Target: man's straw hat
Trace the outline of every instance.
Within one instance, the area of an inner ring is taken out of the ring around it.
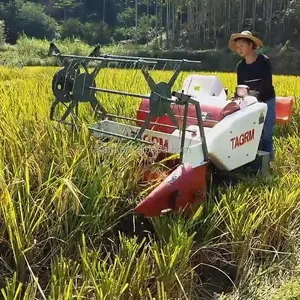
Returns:
[[[250,39],[252,42],[256,44],[257,48],[260,48],[263,44],[263,42],[259,39],[252,35],[253,34],[249,31],[243,31],[240,33],[236,33],[232,34],[229,43],[229,47],[234,51],[236,51],[235,39],[240,38]]]

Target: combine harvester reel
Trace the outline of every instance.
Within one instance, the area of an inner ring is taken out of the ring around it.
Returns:
[[[50,119],[62,123],[71,124],[65,121],[70,114],[78,121],[78,107],[79,103],[89,103],[91,106],[95,114],[103,118],[116,118],[119,116],[109,114],[98,100],[96,96],[96,92],[100,92],[139,97],[141,95],[136,95],[124,92],[104,89],[96,88],[96,78],[102,69],[108,68],[110,63],[126,63],[126,69],[128,64],[132,64],[133,68],[142,67],[149,65],[155,65],[156,61],[148,61],[141,59],[106,58],[104,57],[100,57],[100,46],[98,46],[91,52],[89,56],[67,55],[63,55],[54,43],[51,42],[48,54],[50,56],[56,56],[58,63],[63,67],[57,71],[52,80],[52,90],[55,97],[55,100],[50,109]],[[61,103],[67,108],[62,116],[58,119],[55,118],[55,112],[59,103]],[[99,62],[94,68],[93,72],[89,72],[88,66],[91,62]],[[151,78],[148,78],[149,84],[152,84]],[[152,88],[156,89],[156,85]],[[143,72],[147,75],[146,71]]]
[[[263,172],[267,170],[269,154],[258,150],[268,105],[257,101],[256,97],[251,94],[246,86],[237,86],[233,99],[229,100],[220,80],[217,76],[190,75],[184,81],[181,91],[173,91],[173,86],[183,66],[190,63],[195,66],[202,62],[182,60],[174,60],[100,54],[98,47],[88,56],[62,55],[55,45],[51,43],[49,54],[55,55],[64,66],[53,76],[53,92],[56,98],[51,110],[50,117],[53,121],[54,108],[59,102],[71,104],[64,115],[59,121],[63,122],[73,109],[78,109],[78,102],[90,102],[94,110],[98,111],[101,120],[88,127],[97,138],[104,139],[109,138],[119,140],[135,141],[154,146],[158,146],[161,153],[165,155],[180,154],[179,164],[134,210],[139,213],[149,217],[158,216],[165,211],[190,211],[205,200],[209,165],[221,172],[231,172],[255,162],[259,163],[259,169]],[[107,66],[111,62],[133,63],[134,67],[139,67],[150,88],[150,95],[144,95],[114,90],[110,90],[96,87],[95,78],[101,69]],[[96,98],[95,92],[115,94],[139,98],[141,102],[136,114],[136,118],[131,118],[108,113]],[[169,82],[163,82],[155,83],[148,70],[149,66],[155,67],[159,63],[170,63],[176,63],[175,71]],[[284,124],[290,121],[292,113],[293,97],[278,97],[276,103],[276,124]],[[87,65],[92,60],[101,62],[91,73],[88,72]],[[112,120],[119,119],[134,122],[134,126]],[[79,72],[81,66],[84,70],[83,74]]]
[[[95,96],[95,94],[92,90],[82,89],[84,85],[95,87],[95,79],[101,68],[105,66],[105,63],[101,64],[91,73],[88,72],[88,65],[90,57],[96,57],[100,54],[99,52],[100,48],[97,46],[86,59],[75,60],[77,59],[68,60],[66,56],[61,56],[61,53],[54,43],[51,42],[48,55],[56,56],[58,61],[63,67],[57,71],[52,80],[52,90],[55,97],[55,100],[50,109],[50,119],[63,123],[68,123],[64,121],[70,114],[74,116],[78,117],[78,106],[79,102],[89,102],[91,105],[94,111],[100,110],[104,114],[106,113],[105,109],[100,104]],[[55,119],[55,111],[59,103],[62,103],[67,108],[61,118]],[[85,73],[80,73],[81,66],[85,71]]]

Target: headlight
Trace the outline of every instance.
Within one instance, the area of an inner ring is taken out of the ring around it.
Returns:
[[[245,85],[239,85],[238,87],[237,85],[236,92],[237,96],[242,98],[246,97],[249,93],[249,87]]]

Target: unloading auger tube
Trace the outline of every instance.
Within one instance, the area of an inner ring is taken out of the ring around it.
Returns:
[[[112,136],[140,142],[153,145],[153,143],[146,141],[141,138],[143,133],[150,124],[152,124],[151,119],[167,115],[171,118],[175,128],[179,129],[179,124],[170,105],[173,103],[185,106],[183,128],[180,128],[183,133],[181,145],[183,150],[186,127],[187,110],[189,102],[196,105],[199,127],[202,122],[200,104],[186,95],[173,93],[177,100],[172,99],[172,90],[173,86],[185,64],[192,64],[196,65],[201,63],[201,61],[181,60],[172,59],[154,58],[100,54],[100,45],[96,46],[89,56],[70,55],[62,54],[54,43],[50,43],[48,56],[55,56],[59,64],[64,66],[55,73],[52,82],[52,88],[55,98],[50,110],[50,119],[62,123],[71,124],[64,121],[71,114],[78,118],[78,106],[80,102],[89,102],[96,116],[102,119],[122,119],[142,122],[138,120],[124,116],[120,116],[109,113],[99,101],[96,96],[96,92],[108,93],[139,98],[140,99],[149,99],[150,103],[150,111],[144,123],[134,137],[114,133],[90,127],[88,129]],[[133,64],[134,69],[139,67],[150,89],[150,95],[145,95],[116,90],[107,89],[96,87],[96,77],[103,68],[107,68],[110,62],[119,63]],[[160,82],[156,83],[151,76],[147,66],[155,66],[158,62],[171,63],[176,63],[175,71],[168,82]],[[64,104],[67,108],[62,117],[57,120],[54,117],[55,109],[59,103]],[[96,64],[93,71],[89,73],[88,66],[92,61],[101,63]],[[204,136],[203,124],[200,129],[203,138]],[[204,143],[204,152],[207,155],[206,143]],[[169,125],[160,124],[164,127]],[[85,71],[81,72],[82,68]]]

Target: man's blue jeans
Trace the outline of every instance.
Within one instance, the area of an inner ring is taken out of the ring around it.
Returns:
[[[273,133],[275,124],[276,114],[275,106],[276,100],[277,99],[273,98],[266,102],[268,106],[267,114],[265,120],[264,126],[260,143],[259,149],[270,153],[270,160],[271,162],[274,158],[273,137]]]

